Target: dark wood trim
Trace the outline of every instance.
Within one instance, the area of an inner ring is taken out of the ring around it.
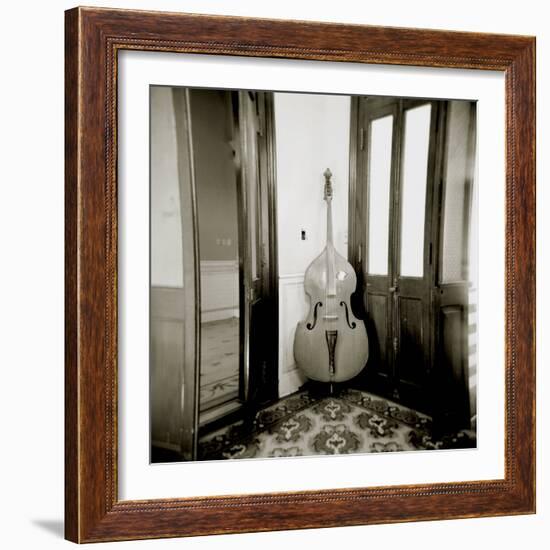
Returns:
[[[279,395],[279,375],[278,371],[279,363],[279,282],[278,257],[277,210],[276,144],[275,110],[273,93],[263,92],[265,107],[265,128],[262,143],[266,160],[266,172],[268,195],[268,206],[269,258],[269,289],[268,293],[269,311],[269,319],[272,324],[270,328],[272,347],[270,355],[272,359],[268,375],[268,383],[271,389],[270,394],[273,399],[277,399]]]
[[[80,449],[78,437],[80,419],[78,405],[79,367],[79,350],[78,343],[80,326],[79,321],[79,285],[78,281],[79,261],[78,243],[79,239],[79,157],[80,148],[79,127],[79,114],[81,110],[80,88],[78,81],[80,66],[80,51],[77,31],[79,15],[77,10],[70,10],[65,15],[65,145],[65,329],[65,404],[64,430],[65,434],[65,538],[75,541],[80,539],[79,524],[79,500],[81,495],[79,480],[79,459]]]
[[[239,379],[239,398],[254,411],[260,399],[262,403],[276,399],[278,395],[278,266],[276,202],[276,168],[275,145],[274,100],[272,92],[234,91],[233,95],[234,99],[234,123],[239,139],[239,161],[236,168],[240,218],[239,219],[239,292],[241,308],[240,329],[242,334],[241,367]],[[261,202],[256,206],[257,220],[256,263],[257,277],[253,281],[251,274],[243,259],[248,258],[251,249],[249,221],[249,196],[245,181],[244,163],[249,154],[246,142],[246,129],[241,127],[242,118],[240,113],[246,100],[246,94],[250,95],[256,106],[262,129],[257,143],[256,158],[258,173],[261,183],[257,193],[267,190],[267,219],[263,220],[263,199],[257,195]],[[258,397],[257,383],[252,382],[248,371],[251,351],[250,292],[252,288],[257,299],[265,303],[265,317],[273,327],[269,334],[268,342],[262,344],[269,348],[271,364],[267,366],[266,378],[267,392],[263,397]],[[261,262],[263,253],[264,227],[268,232],[267,245],[269,252],[267,276]]]
[[[249,214],[250,210],[249,191],[247,187],[247,173],[246,164],[248,155],[247,138],[248,129],[242,123],[246,100],[244,96],[245,91],[236,91],[235,96],[237,107],[235,114],[235,126],[238,136],[238,166],[236,171],[238,195],[239,229],[239,262],[240,274],[239,278],[240,336],[241,345],[239,371],[239,398],[244,404],[248,401],[250,393],[250,318],[251,314],[250,307],[250,291],[253,287],[252,272],[249,261],[252,248]]]
[[[142,12],[92,8],[76,8],[66,13],[66,480],[66,538],[82,542],[335,526],[532,513],[535,509],[535,39],[531,37],[227,17]],[[243,496],[203,497],[141,501],[119,501],[117,494],[117,243],[116,114],[117,52],[124,49],[325,60],[504,71],[506,81],[506,435],[505,479],[454,483],[331,490]]]
[[[441,277],[441,266],[443,254],[443,232],[440,228],[442,224],[441,220],[444,204],[444,191],[445,193],[444,177],[447,163],[446,154],[448,123],[449,113],[448,102],[442,106],[440,110],[437,130],[438,136],[435,173],[436,183],[434,191],[434,198],[433,205],[434,211],[432,215],[435,221],[432,227],[431,240],[433,247],[433,278],[430,282],[432,287],[436,287]]]
[[[247,322],[248,316],[245,312],[248,302],[246,296],[247,277],[244,260],[248,244],[247,215],[247,207],[243,174],[242,145],[240,122],[240,106],[241,102],[239,92],[234,90],[230,92],[233,119],[232,123],[233,133],[232,138],[235,142],[233,146],[236,160],[235,169],[237,200],[237,210],[239,214],[237,222],[238,228],[238,234],[239,308],[239,400],[244,402],[244,382],[245,354],[248,344],[247,332],[248,328]]]

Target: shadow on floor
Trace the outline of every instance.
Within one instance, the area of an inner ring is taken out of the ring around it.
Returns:
[[[64,538],[64,521],[59,519],[34,519],[30,521],[34,524],[34,525],[51,534],[58,538]]]

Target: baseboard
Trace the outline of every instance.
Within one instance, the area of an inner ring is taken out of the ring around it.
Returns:
[[[307,379],[295,365],[281,374],[279,381],[279,396],[282,397],[289,395],[299,390],[300,387],[305,383]]]

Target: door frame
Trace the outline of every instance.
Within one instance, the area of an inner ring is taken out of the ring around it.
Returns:
[[[197,460],[199,434],[234,420],[244,407],[246,417],[255,411],[258,403],[249,402],[256,396],[242,387],[239,391],[240,404],[228,409],[225,403],[219,406],[219,413],[215,412],[216,407],[208,410],[207,420],[202,421],[200,409],[201,331],[201,293],[199,227],[192,127],[193,121],[188,88],[175,90],[184,96],[180,105],[175,107],[178,126],[179,147],[185,148],[189,157],[189,166],[178,163],[180,186],[185,172],[189,172],[190,185],[189,192],[191,199],[189,205],[193,228],[193,234],[188,247],[186,266],[193,265],[193,270],[184,267],[184,275],[190,279],[188,287],[194,294],[193,319],[186,326],[186,338],[193,338],[194,345],[188,347],[182,367],[182,378],[192,382],[182,384],[180,455],[186,460]],[[261,168],[259,177],[264,179],[267,205],[268,265],[267,281],[265,287],[266,313],[269,317],[268,345],[266,351],[268,359],[266,375],[261,378],[267,387],[261,402],[276,400],[278,396],[278,275],[275,142],[274,105],[273,92],[253,92],[262,95],[262,130],[258,142],[258,152]],[[245,225],[248,219],[247,196],[242,164],[242,138],[240,132],[239,95],[248,91],[232,90],[231,95],[233,108],[235,164],[238,210],[239,260],[240,358],[240,370],[247,359],[250,343],[249,302],[250,296],[248,290],[251,286],[251,270],[244,265],[244,258],[248,255],[249,237]],[[239,380],[243,379],[240,371]]]
[[[239,382],[238,397],[234,400],[209,409],[199,420],[199,434],[209,432],[236,420],[252,418],[259,405],[276,400],[278,396],[278,286],[276,184],[274,105],[273,92],[260,92],[244,90],[228,90],[232,111],[234,164],[236,180],[238,233],[239,339]],[[264,250],[267,255],[267,274],[263,272],[262,297],[265,315],[269,318],[270,331],[266,332],[266,368],[262,370],[259,382],[261,391],[257,391],[258,377],[250,377],[251,321],[251,290],[255,289],[251,270],[245,259],[251,257],[249,227],[249,201],[244,163],[244,157],[247,153],[246,142],[247,138],[241,128],[242,122],[243,95],[252,93],[259,99],[262,109],[258,116],[261,131],[258,136],[257,145],[257,155],[259,187],[266,189],[265,204],[267,243]],[[200,375],[194,382],[200,389]]]
[[[261,214],[267,217],[260,225],[267,233],[267,246],[265,242],[256,252],[260,254],[260,270],[268,269],[259,276],[264,282],[261,289],[261,299],[265,301],[264,313],[270,324],[266,346],[266,368],[261,372],[260,381],[262,388],[258,388],[258,380],[250,377],[251,303],[257,290],[252,279],[252,272],[243,260],[251,254],[248,226],[249,206],[242,156],[237,159],[236,167],[239,217],[239,297],[241,341],[239,387],[239,400],[249,409],[253,410],[259,405],[278,399],[279,376],[278,369],[278,336],[279,332],[278,287],[277,193],[274,106],[274,92],[239,90],[232,93],[234,114],[234,122],[240,155],[246,154],[245,138],[240,126],[242,118],[240,114],[245,94],[254,94],[256,103],[259,131],[257,138],[257,165],[260,182],[258,192],[264,189],[267,193],[265,200],[266,210]],[[260,205],[263,209],[264,200],[260,197]]]
[[[182,402],[180,438],[180,452],[186,460],[195,460],[197,456],[200,397],[201,334],[200,327],[201,310],[200,257],[198,215],[191,110],[189,89],[174,87],[172,92],[178,154],[177,159],[182,231],[182,238],[185,238],[184,226],[186,217],[191,220],[192,235],[187,237],[187,244],[182,241],[183,257],[183,270],[185,301],[185,307],[193,303],[194,319],[184,319],[184,358],[181,380]],[[182,150],[187,154],[187,162],[181,162]],[[189,182],[188,189],[184,184],[187,177]],[[190,198],[188,205],[182,197]],[[192,384],[188,384],[184,381],[192,379]],[[193,265],[192,271],[188,266]]]

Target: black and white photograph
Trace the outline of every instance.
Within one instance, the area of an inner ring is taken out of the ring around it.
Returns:
[[[477,300],[476,101],[424,98],[386,97],[150,86],[150,411],[151,463],[476,448]]]

